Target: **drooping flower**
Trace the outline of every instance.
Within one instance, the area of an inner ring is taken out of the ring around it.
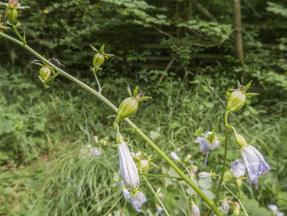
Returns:
[[[270,166],[269,165],[265,160],[262,154],[254,147],[250,145],[245,145],[245,146],[241,148],[241,154],[246,167],[249,178],[251,182],[255,187],[257,190],[258,186],[258,178],[266,173],[270,170]]]
[[[137,191],[135,194],[131,194],[130,202],[135,210],[138,212],[141,212],[142,208],[142,207],[147,201],[146,197],[144,193],[140,191]]]
[[[125,184],[128,188],[136,188],[138,187],[140,182],[137,168],[135,163],[132,157],[128,147],[127,143],[123,142],[118,145],[119,158],[120,164],[120,173],[123,180]]]
[[[279,210],[277,206],[273,204],[269,204],[268,207],[268,209],[272,212],[272,216],[284,216],[284,213],[280,211]]]
[[[176,161],[180,161],[180,159],[176,153],[177,152],[171,152],[170,155],[172,159]]]
[[[210,150],[213,150],[219,147],[220,143],[220,142],[217,135],[214,132],[208,131],[201,136],[197,137],[195,141],[197,144],[198,142],[200,146],[200,150],[203,154],[207,154]]]
[[[200,210],[198,206],[193,202],[192,205],[191,210],[192,216],[200,216]]]
[[[124,198],[130,203],[137,212],[141,212],[142,208],[142,207],[147,201],[145,194],[137,189],[137,188],[132,189],[131,192],[129,191],[127,187],[126,187],[124,182],[121,182],[120,184]]]
[[[244,161],[242,159],[238,159],[238,160],[232,162],[231,165],[231,169],[232,173],[235,178],[240,178],[244,176],[246,172],[246,167]]]

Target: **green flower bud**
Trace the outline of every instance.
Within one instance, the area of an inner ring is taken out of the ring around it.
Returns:
[[[12,25],[16,25],[18,22],[18,11],[16,7],[14,7],[8,6],[6,10],[6,15],[7,19]]]
[[[237,142],[240,146],[240,147],[244,147],[244,146],[248,145],[244,137],[238,133],[237,132],[235,129],[236,128],[232,128],[234,132],[235,137]]]
[[[223,181],[226,182],[230,182],[231,181],[233,177],[231,172],[228,170],[224,172]]]
[[[139,93],[138,91],[139,91],[138,85],[134,90],[133,95],[131,95],[131,93],[129,89],[128,89],[131,96],[122,101],[119,106],[118,114],[114,123],[114,126],[117,126],[119,122],[137,112],[138,107],[140,102],[145,101],[151,99],[151,97],[144,96],[143,93]]]
[[[246,97],[245,92],[243,92],[239,89],[237,89],[232,92],[227,102],[227,111],[231,112],[240,110],[245,104],[246,102]]]
[[[123,119],[130,116],[131,115],[135,113],[136,113],[137,109],[138,109],[139,99],[138,97],[128,97],[130,98],[126,98],[124,101],[123,100],[119,106],[119,109],[117,117],[115,122],[117,123],[121,121]]]
[[[105,56],[101,53],[96,53],[93,58],[93,66],[98,69],[104,64],[105,60]]]
[[[44,83],[46,83],[50,80],[52,73],[52,72],[51,68],[47,66],[44,66],[40,68],[39,72],[39,76],[40,80]]]

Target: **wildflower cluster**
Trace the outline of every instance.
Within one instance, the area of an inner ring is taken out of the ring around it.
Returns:
[[[239,159],[231,163],[231,169],[234,177],[239,178],[243,177],[247,171],[251,184],[255,186],[256,190],[258,187],[258,178],[266,173],[270,170],[270,166],[268,164],[265,160],[262,154],[253,146],[248,144],[243,136],[237,132],[235,128],[228,123],[227,117],[225,122],[226,126],[232,129],[237,142],[240,147],[241,155],[242,159]],[[238,111],[245,105],[247,96],[256,94],[252,93],[247,93],[247,90],[251,87],[251,82],[244,86],[239,83],[238,89],[233,90],[231,93],[228,93],[228,97],[226,111],[226,115],[228,118],[229,113]]]
[[[176,178],[180,178],[190,187],[184,191],[192,198],[189,203],[190,212],[195,216],[200,216],[201,212],[200,208],[201,204],[198,195],[208,204],[217,215],[228,214],[232,211],[232,215],[239,215],[241,207],[239,201],[235,201],[225,197],[221,199],[220,194],[220,190],[225,169],[225,164],[227,152],[227,132],[225,138],[225,153],[221,179],[218,189],[218,193],[212,192],[213,182],[213,178],[218,178],[217,174],[211,171],[207,172],[194,165],[194,161],[190,160],[190,155],[188,162],[182,160],[177,154],[178,150],[171,152],[169,157],[150,139],[136,126],[130,123],[133,128],[151,147],[159,153],[161,157],[172,167],[174,172],[177,174]],[[121,177],[120,188],[125,199],[132,205],[136,212],[141,212],[144,204],[148,201],[145,195],[140,189],[140,177],[139,172],[147,171],[150,166],[150,158],[146,158],[142,152],[131,153],[128,145],[120,131],[120,123],[126,118],[136,113],[140,103],[151,98],[140,92],[138,86],[133,90],[133,94],[129,89],[129,97],[125,99],[121,102],[113,125],[116,130],[116,141],[118,153],[119,165],[119,172]],[[249,83],[245,86],[239,84],[238,88],[228,93],[225,116],[225,123],[226,129],[232,129],[233,133],[240,148],[241,155],[242,159],[237,159],[231,163],[231,171],[233,175],[237,180],[242,180],[247,173],[251,184],[258,188],[258,178],[266,173],[270,170],[270,166],[265,160],[262,154],[253,146],[247,143],[245,139],[228,121],[229,114],[240,110],[246,103],[247,96],[255,95],[247,92],[252,83]],[[95,95],[114,110],[117,110],[113,104],[100,93],[102,89],[97,76],[97,72],[101,71],[102,67],[106,60],[112,56],[111,54],[106,54],[104,44],[99,50],[91,46],[95,53],[93,57],[92,65],[91,69],[95,76],[99,89],[98,91],[94,90],[75,78],[70,79]],[[38,77],[46,87],[60,74],[64,74],[68,77],[72,77],[58,68],[62,66],[57,59],[47,60],[39,54],[37,57],[41,56],[41,61],[32,62],[40,66],[38,73]],[[205,157],[204,168],[206,168],[209,153],[220,147],[221,141],[220,136],[211,130],[198,135],[194,142],[199,145],[199,150]],[[5,16],[7,20],[6,24],[12,28],[18,37],[23,43],[24,48],[27,47],[25,35],[21,36],[16,28],[19,26],[18,15],[19,9],[23,8],[17,0],[11,0],[6,4],[0,4],[6,6],[6,11]],[[103,154],[100,148],[87,145],[79,151],[80,158],[94,157],[98,158]],[[277,206],[269,204],[269,208],[274,215],[282,215]],[[160,206],[156,203],[158,216],[165,210],[164,206]],[[156,132],[152,132],[153,140],[157,139],[159,136]],[[0,30],[5,30],[6,26],[0,22]],[[220,212],[214,203],[218,204],[220,202]],[[188,174],[184,174],[186,170]]]

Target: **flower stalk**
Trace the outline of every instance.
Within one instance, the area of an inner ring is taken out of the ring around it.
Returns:
[[[221,216],[221,213],[212,200],[210,200],[194,182],[165,154],[145,133],[130,120],[127,118],[125,118],[126,123],[145,141],[159,154],[161,158],[165,160],[175,171],[181,178],[184,181],[201,197],[214,212],[217,215]],[[118,108],[105,97],[100,93],[81,81],[75,77],[66,72],[52,63],[33,49],[25,43],[22,42],[12,37],[5,33],[0,32],[0,37],[5,39],[16,44],[29,52],[37,58],[51,67],[61,75],[66,78],[73,82],[85,90],[96,96],[100,100],[112,110],[117,113],[118,112]]]

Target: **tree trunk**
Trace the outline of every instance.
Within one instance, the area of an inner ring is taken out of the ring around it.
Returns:
[[[241,13],[241,11],[240,0],[234,0],[234,24],[235,48],[235,53],[237,58],[242,62],[243,62],[244,54],[243,46],[242,33]]]

